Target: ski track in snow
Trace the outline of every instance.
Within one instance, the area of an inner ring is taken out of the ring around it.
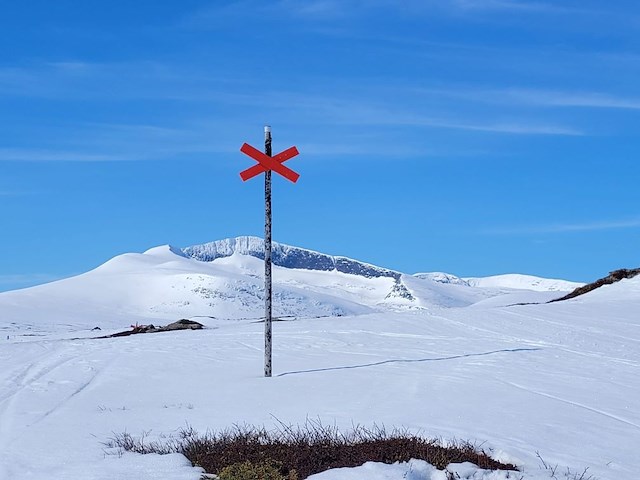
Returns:
[[[9,400],[39,380],[59,367],[74,359],[76,357],[65,357],[53,359],[50,358],[52,353],[58,353],[52,349],[39,360],[30,364],[24,369],[22,373],[11,379],[10,383],[14,384],[16,388],[11,391],[0,398],[0,404],[6,400]]]
[[[68,396],[48,410],[39,418],[33,422],[30,426],[32,426],[40,422],[59,409],[63,406],[74,397],[79,394],[87,388],[93,381],[97,377],[99,372],[92,367],[91,368],[93,374],[86,380],[80,383],[80,385]]]
[[[37,361],[31,363],[19,374],[4,384],[9,383],[9,390],[0,400],[0,433],[0,446],[2,446],[8,439],[10,429],[5,427],[12,424],[15,409],[14,406],[20,395],[22,395],[35,384],[59,367],[65,365],[76,357],[58,357],[56,348],[48,348],[47,353],[39,357]],[[54,354],[56,358],[51,358]]]
[[[3,381],[7,390],[0,399],[0,453],[11,440],[11,427],[14,423],[19,404],[33,397],[34,393],[39,393],[44,401],[38,405],[38,412],[28,412],[33,418],[24,426],[28,428],[36,425],[63,407],[72,399],[81,393],[93,382],[100,372],[93,366],[87,366],[84,357],[87,352],[83,349],[78,347],[76,341],[71,340],[66,342],[61,341],[51,342],[29,342],[29,347],[37,346],[45,349],[45,353],[40,354],[35,361],[31,361],[19,374]],[[68,367],[73,367],[74,374],[81,373],[80,379],[69,380],[67,374],[55,375],[59,370]],[[60,395],[49,395],[49,390],[52,385],[63,388]],[[79,372],[84,366],[85,372]]]
[[[536,395],[554,400],[579,408],[581,408],[588,411],[614,420],[633,427],[640,430],[640,425],[615,415],[602,410],[557,396],[535,390],[512,382],[507,382],[505,383],[514,387]]]

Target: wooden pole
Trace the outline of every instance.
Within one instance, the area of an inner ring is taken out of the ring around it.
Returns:
[[[270,169],[265,172],[265,236],[264,240],[265,252],[264,256],[265,270],[265,362],[264,371],[265,377],[272,377],[272,262],[271,258],[272,242],[272,215],[271,192],[272,182]],[[265,138],[265,154],[270,157],[272,156],[272,147],[271,126],[264,126]]]

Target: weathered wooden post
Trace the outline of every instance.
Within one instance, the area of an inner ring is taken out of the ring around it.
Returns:
[[[272,263],[271,259],[272,239],[272,214],[271,191],[272,183],[271,174],[271,170],[265,171],[265,226],[264,249],[265,280],[265,356],[264,373],[265,377],[272,377]],[[265,153],[268,157],[272,157],[272,147],[271,126],[264,126],[265,140]]]
[[[265,171],[265,227],[264,250],[265,274],[265,352],[264,373],[265,377],[272,377],[272,242],[272,205],[271,201],[272,179],[272,169],[294,183],[298,180],[300,175],[282,164],[299,153],[295,146],[288,149],[272,157],[272,139],[270,126],[264,126],[265,146],[264,153],[245,143],[240,150],[258,162],[258,164],[239,173],[243,182]]]

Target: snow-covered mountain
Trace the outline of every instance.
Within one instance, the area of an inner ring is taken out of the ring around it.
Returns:
[[[516,274],[506,274],[484,277],[472,277],[462,278],[451,274],[440,272],[430,272],[428,273],[420,273],[413,275],[416,277],[426,279],[445,284],[464,285],[473,287],[486,288],[528,290],[543,292],[558,292],[571,291],[585,284],[581,283],[555,279],[549,279],[530,275]]]
[[[0,307],[6,320],[24,328],[23,319],[32,319],[28,328],[36,329],[63,324],[73,330],[97,326],[104,328],[121,328],[153,319],[158,323],[169,323],[181,318],[258,319],[263,316],[263,241],[255,237],[238,237],[180,249],[169,246],[155,247],[141,254],[133,253],[117,256],[94,270],[78,276],[31,288],[0,294]],[[547,291],[532,291],[531,282],[511,282],[512,288],[526,288],[530,290],[504,290],[504,284],[473,282],[445,274],[408,275],[348,258],[328,255],[297,247],[273,243],[274,314],[279,317],[316,317],[358,315],[387,311],[445,308],[466,306],[498,296],[504,305],[524,301],[546,301],[558,296]],[[538,287],[544,279],[537,279]]]
[[[203,472],[179,455],[141,455],[105,450],[104,442],[121,431],[161,442],[186,424],[201,432],[226,429],[235,424],[300,425],[312,417],[346,431],[351,426],[378,423],[444,439],[469,439],[497,458],[521,466],[520,473],[483,473],[466,464],[465,478],[544,480],[557,470],[577,479],[583,471],[598,478],[635,479],[639,471],[640,415],[639,348],[640,276],[604,286],[574,299],[548,304],[518,304],[558,297],[555,291],[533,291],[566,284],[520,276],[475,283],[446,273],[407,275],[355,261],[281,245],[274,271],[276,316],[293,315],[297,320],[274,324],[274,377],[263,378],[264,328],[256,320],[263,316],[261,243],[246,237],[182,249],[166,246],[116,257],[86,274],[46,285],[0,294],[0,479],[64,478],[142,480],[162,478],[200,480]],[[195,317],[208,328],[195,332],[177,332],[104,339],[91,338],[138,323],[164,324],[182,317]],[[353,471],[327,472],[312,478],[399,479],[446,478],[444,470],[424,477],[405,464],[395,464],[393,473],[373,475],[371,463]],[[540,458],[555,470],[541,468]],[[335,265],[352,265],[347,273]],[[101,333],[88,331],[100,325]]]

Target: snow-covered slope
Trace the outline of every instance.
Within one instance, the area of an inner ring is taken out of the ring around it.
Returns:
[[[271,426],[277,421],[298,425],[310,417],[347,430],[354,424],[400,427],[446,439],[470,439],[503,460],[519,464],[524,470],[510,479],[539,480],[550,478],[550,472],[542,469],[537,454],[560,472],[569,467],[579,474],[585,469],[597,479],[635,480],[640,467],[637,446],[640,442],[640,382],[637,375],[640,362],[640,279],[632,279],[565,302],[541,305],[400,311],[337,318],[311,319],[277,323],[274,327],[274,379],[262,378],[263,326],[252,321],[219,323],[204,331],[141,335],[107,340],[73,339],[74,335],[4,336],[0,356],[0,478],[14,480],[41,478],[103,480],[200,479],[200,472],[175,456],[105,455],[103,443],[115,433],[147,434],[148,442],[173,433],[186,424],[202,432],[244,423]],[[408,476],[408,464],[377,478],[368,468],[347,474],[355,480],[382,478],[388,480],[445,478]],[[82,310],[82,304],[57,305],[60,310]],[[47,311],[33,311],[39,317],[23,319],[34,322]],[[316,478],[340,479],[332,472]],[[502,475],[463,478],[507,478]],[[5,318],[5,305],[0,308],[0,320]]]
[[[211,262],[203,262],[186,256],[174,248],[164,246],[151,249],[141,254],[125,254],[114,258],[94,270],[79,276],[32,288],[0,294],[0,306],[6,319],[19,324],[29,317],[33,328],[53,324],[66,324],[72,329],[84,327],[121,328],[152,319],[158,323],[174,321],[179,318],[198,316],[235,319],[244,318],[259,318],[263,313],[263,263],[257,258],[240,254],[219,258]],[[371,313],[377,304],[391,304],[385,298],[396,280],[386,277],[369,278],[335,272],[315,272],[274,267],[274,284],[275,312],[276,316],[338,316]]]

